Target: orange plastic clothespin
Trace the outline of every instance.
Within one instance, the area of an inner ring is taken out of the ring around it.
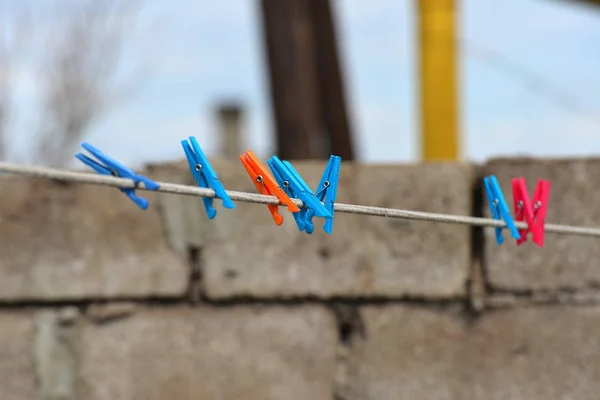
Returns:
[[[276,196],[279,200],[281,204],[286,205],[290,212],[300,212],[299,208],[277,183],[274,178],[250,149],[240,156],[240,159],[248,173],[254,183],[257,190],[260,194],[267,195]],[[280,215],[278,211],[279,205],[269,204],[267,206],[274,220],[279,227],[283,222],[283,216]]]

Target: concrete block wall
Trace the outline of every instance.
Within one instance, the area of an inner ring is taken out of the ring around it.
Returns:
[[[326,235],[319,226],[311,236],[298,232],[291,215],[284,211],[285,225],[276,228],[265,206],[239,203],[234,211],[218,207],[218,218],[208,221],[199,198],[142,192],[152,203],[148,211],[141,211],[116,189],[5,176],[0,177],[0,357],[0,399],[96,400],[115,399],[324,399],[328,400],[443,399],[596,399],[600,386],[599,239],[548,235],[546,248],[510,243],[497,247],[491,229],[343,214],[336,216],[333,236]],[[340,202],[465,215],[488,215],[480,177],[496,173],[510,202],[510,177],[523,174],[532,188],[538,178],[550,179],[552,186],[548,220],[553,223],[600,226],[600,212],[594,206],[600,192],[591,182],[600,174],[600,159],[552,160],[506,159],[491,161],[482,166],[455,163],[414,165],[343,165],[338,198]],[[213,160],[213,166],[228,189],[255,192],[254,186],[239,163]],[[145,173],[156,180],[192,184],[186,164],[150,165]],[[294,163],[310,185],[316,185],[325,166],[321,162]]]

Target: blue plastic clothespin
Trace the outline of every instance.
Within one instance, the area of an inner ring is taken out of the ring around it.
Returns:
[[[300,231],[305,230],[309,235],[315,230],[311,218],[313,216],[321,217],[332,220],[333,216],[329,211],[314,194],[310,188],[289,162],[280,160],[277,156],[273,156],[267,162],[277,182],[287,193],[290,197],[299,199],[303,202],[303,206],[300,212],[292,213]],[[309,210],[312,213],[308,214]]]
[[[284,176],[282,170],[276,168],[272,165],[271,160],[267,160],[272,172],[273,176],[277,182],[279,186],[283,189],[287,196],[291,198],[296,198],[295,192],[292,189],[289,183]],[[307,208],[303,206],[298,212],[293,212],[292,214],[297,225],[300,231],[306,230],[309,234],[313,232],[315,226],[307,226],[305,221]]]
[[[511,236],[516,239],[520,239],[520,235],[510,214],[509,208],[505,200],[500,186],[497,179],[494,175],[484,178],[484,183],[490,209],[493,218],[498,220],[503,219],[511,233]],[[496,242],[499,245],[503,244],[504,240],[502,233],[502,227],[495,227]]]
[[[75,157],[93,169],[99,174],[110,175],[118,177],[132,179],[136,187],[140,182],[143,183],[145,188],[149,190],[157,190],[160,186],[155,182],[143,176],[137,174],[129,168],[104,154],[98,149],[88,143],[84,142],[80,146],[86,150],[99,160],[103,165],[91,158],[81,153],[76,153]],[[148,208],[149,203],[146,199],[138,197],[135,192],[136,188],[119,188],[124,193],[139,207],[144,210]]]
[[[232,209],[236,206],[225,190],[205,155],[194,137],[190,136],[189,141],[185,140],[181,141],[191,171],[194,177],[194,180],[197,186],[214,190],[216,197],[222,200],[223,207]],[[217,212],[213,205],[213,198],[204,197],[203,202],[209,219],[213,219],[216,216]]]
[[[336,200],[338,183],[341,164],[341,157],[337,156],[331,155],[320,182],[315,195],[319,201],[323,202],[326,209],[331,213],[332,217],[331,219],[327,218],[323,228],[325,232],[330,234],[332,233],[334,218],[334,204]],[[307,217],[311,221],[313,215],[313,211],[309,209]]]

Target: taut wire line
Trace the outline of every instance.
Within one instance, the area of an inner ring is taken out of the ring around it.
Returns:
[[[504,221],[485,218],[387,208],[351,204],[335,203],[334,208],[335,212],[401,219],[416,220],[485,227],[507,227]],[[96,185],[102,185],[120,188],[136,188],[142,190],[147,190],[142,183],[136,186],[132,180],[128,179],[90,173],[70,171],[38,166],[24,165],[5,162],[0,162],[0,172],[25,176]],[[216,198],[215,192],[211,189],[165,182],[156,182],[160,185],[159,192],[200,197]],[[550,233],[570,235],[600,237],[600,228],[546,224],[545,231]],[[251,193],[227,190],[227,194],[235,201],[259,204],[279,204],[278,197]],[[527,228],[527,223],[514,221],[517,228]],[[297,199],[293,199],[296,205],[302,208],[303,202]]]

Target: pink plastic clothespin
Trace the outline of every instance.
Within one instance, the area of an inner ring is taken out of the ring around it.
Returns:
[[[528,232],[532,232],[532,241],[542,248],[544,244],[544,226],[549,198],[550,182],[546,180],[538,180],[534,192],[533,199],[530,199],[527,189],[526,183],[524,177],[519,177],[512,180],[513,197],[515,214],[515,220],[519,222],[526,222],[529,228],[519,229],[521,238],[517,240],[517,245],[520,245],[526,241]]]

